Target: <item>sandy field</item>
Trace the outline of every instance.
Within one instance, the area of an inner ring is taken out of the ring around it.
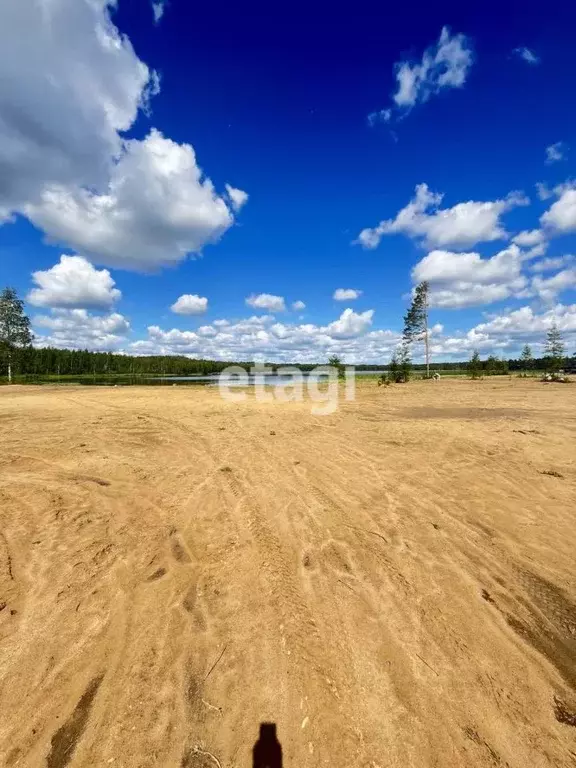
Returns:
[[[1,766],[230,768],[279,767],[279,748],[267,763],[252,751],[262,722],[275,723],[285,768],[540,767],[576,766],[576,387],[509,378],[412,383],[384,389],[364,381],[356,399],[329,416],[311,416],[309,403],[224,402],[213,388],[1,387],[0,396],[0,760]]]

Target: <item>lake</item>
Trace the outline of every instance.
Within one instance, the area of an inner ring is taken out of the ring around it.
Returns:
[[[61,375],[32,375],[15,376],[14,383],[27,384],[59,384],[103,386],[131,386],[135,385],[156,386],[183,385],[217,386],[221,375],[216,373],[205,375],[169,376],[163,375],[105,374]],[[228,386],[253,386],[258,382],[263,382],[269,386],[286,386],[294,380],[291,373],[270,373],[268,374],[249,374],[240,381],[237,376],[229,376],[227,382]],[[326,378],[329,374],[318,371],[302,373],[303,380]],[[380,375],[387,372],[385,370],[371,371],[361,371],[355,371],[355,376],[359,377],[367,375]]]

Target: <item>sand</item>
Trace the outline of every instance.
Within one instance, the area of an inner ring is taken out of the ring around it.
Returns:
[[[447,380],[378,388],[373,381],[361,384],[357,398],[329,416],[311,416],[309,403],[227,403],[209,388],[2,387],[0,391],[0,765],[6,766],[170,766],[188,768],[250,768],[261,721],[276,723],[285,768],[377,768],[435,766],[574,766],[576,762],[576,387],[505,378],[479,381]]]

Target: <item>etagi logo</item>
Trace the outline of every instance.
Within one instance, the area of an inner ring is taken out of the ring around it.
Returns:
[[[311,414],[316,415],[328,415],[334,413],[338,408],[341,393],[340,382],[344,384],[344,400],[349,401],[355,400],[355,366],[345,366],[340,369],[334,366],[321,365],[304,374],[300,369],[294,366],[286,366],[275,369],[264,364],[256,364],[247,371],[240,366],[228,366],[219,374],[218,385],[221,397],[232,402],[244,402],[247,396],[243,388],[253,387],[256,400],[260,402],[278,401],[283,402],[312,401]]]

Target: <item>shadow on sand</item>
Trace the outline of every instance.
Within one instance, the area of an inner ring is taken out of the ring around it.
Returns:
[[[276,733],[276,723],[260,723],[260,735],[253,748],[253,768],[282,768],[283,763],[282,758],[282,748]]]

